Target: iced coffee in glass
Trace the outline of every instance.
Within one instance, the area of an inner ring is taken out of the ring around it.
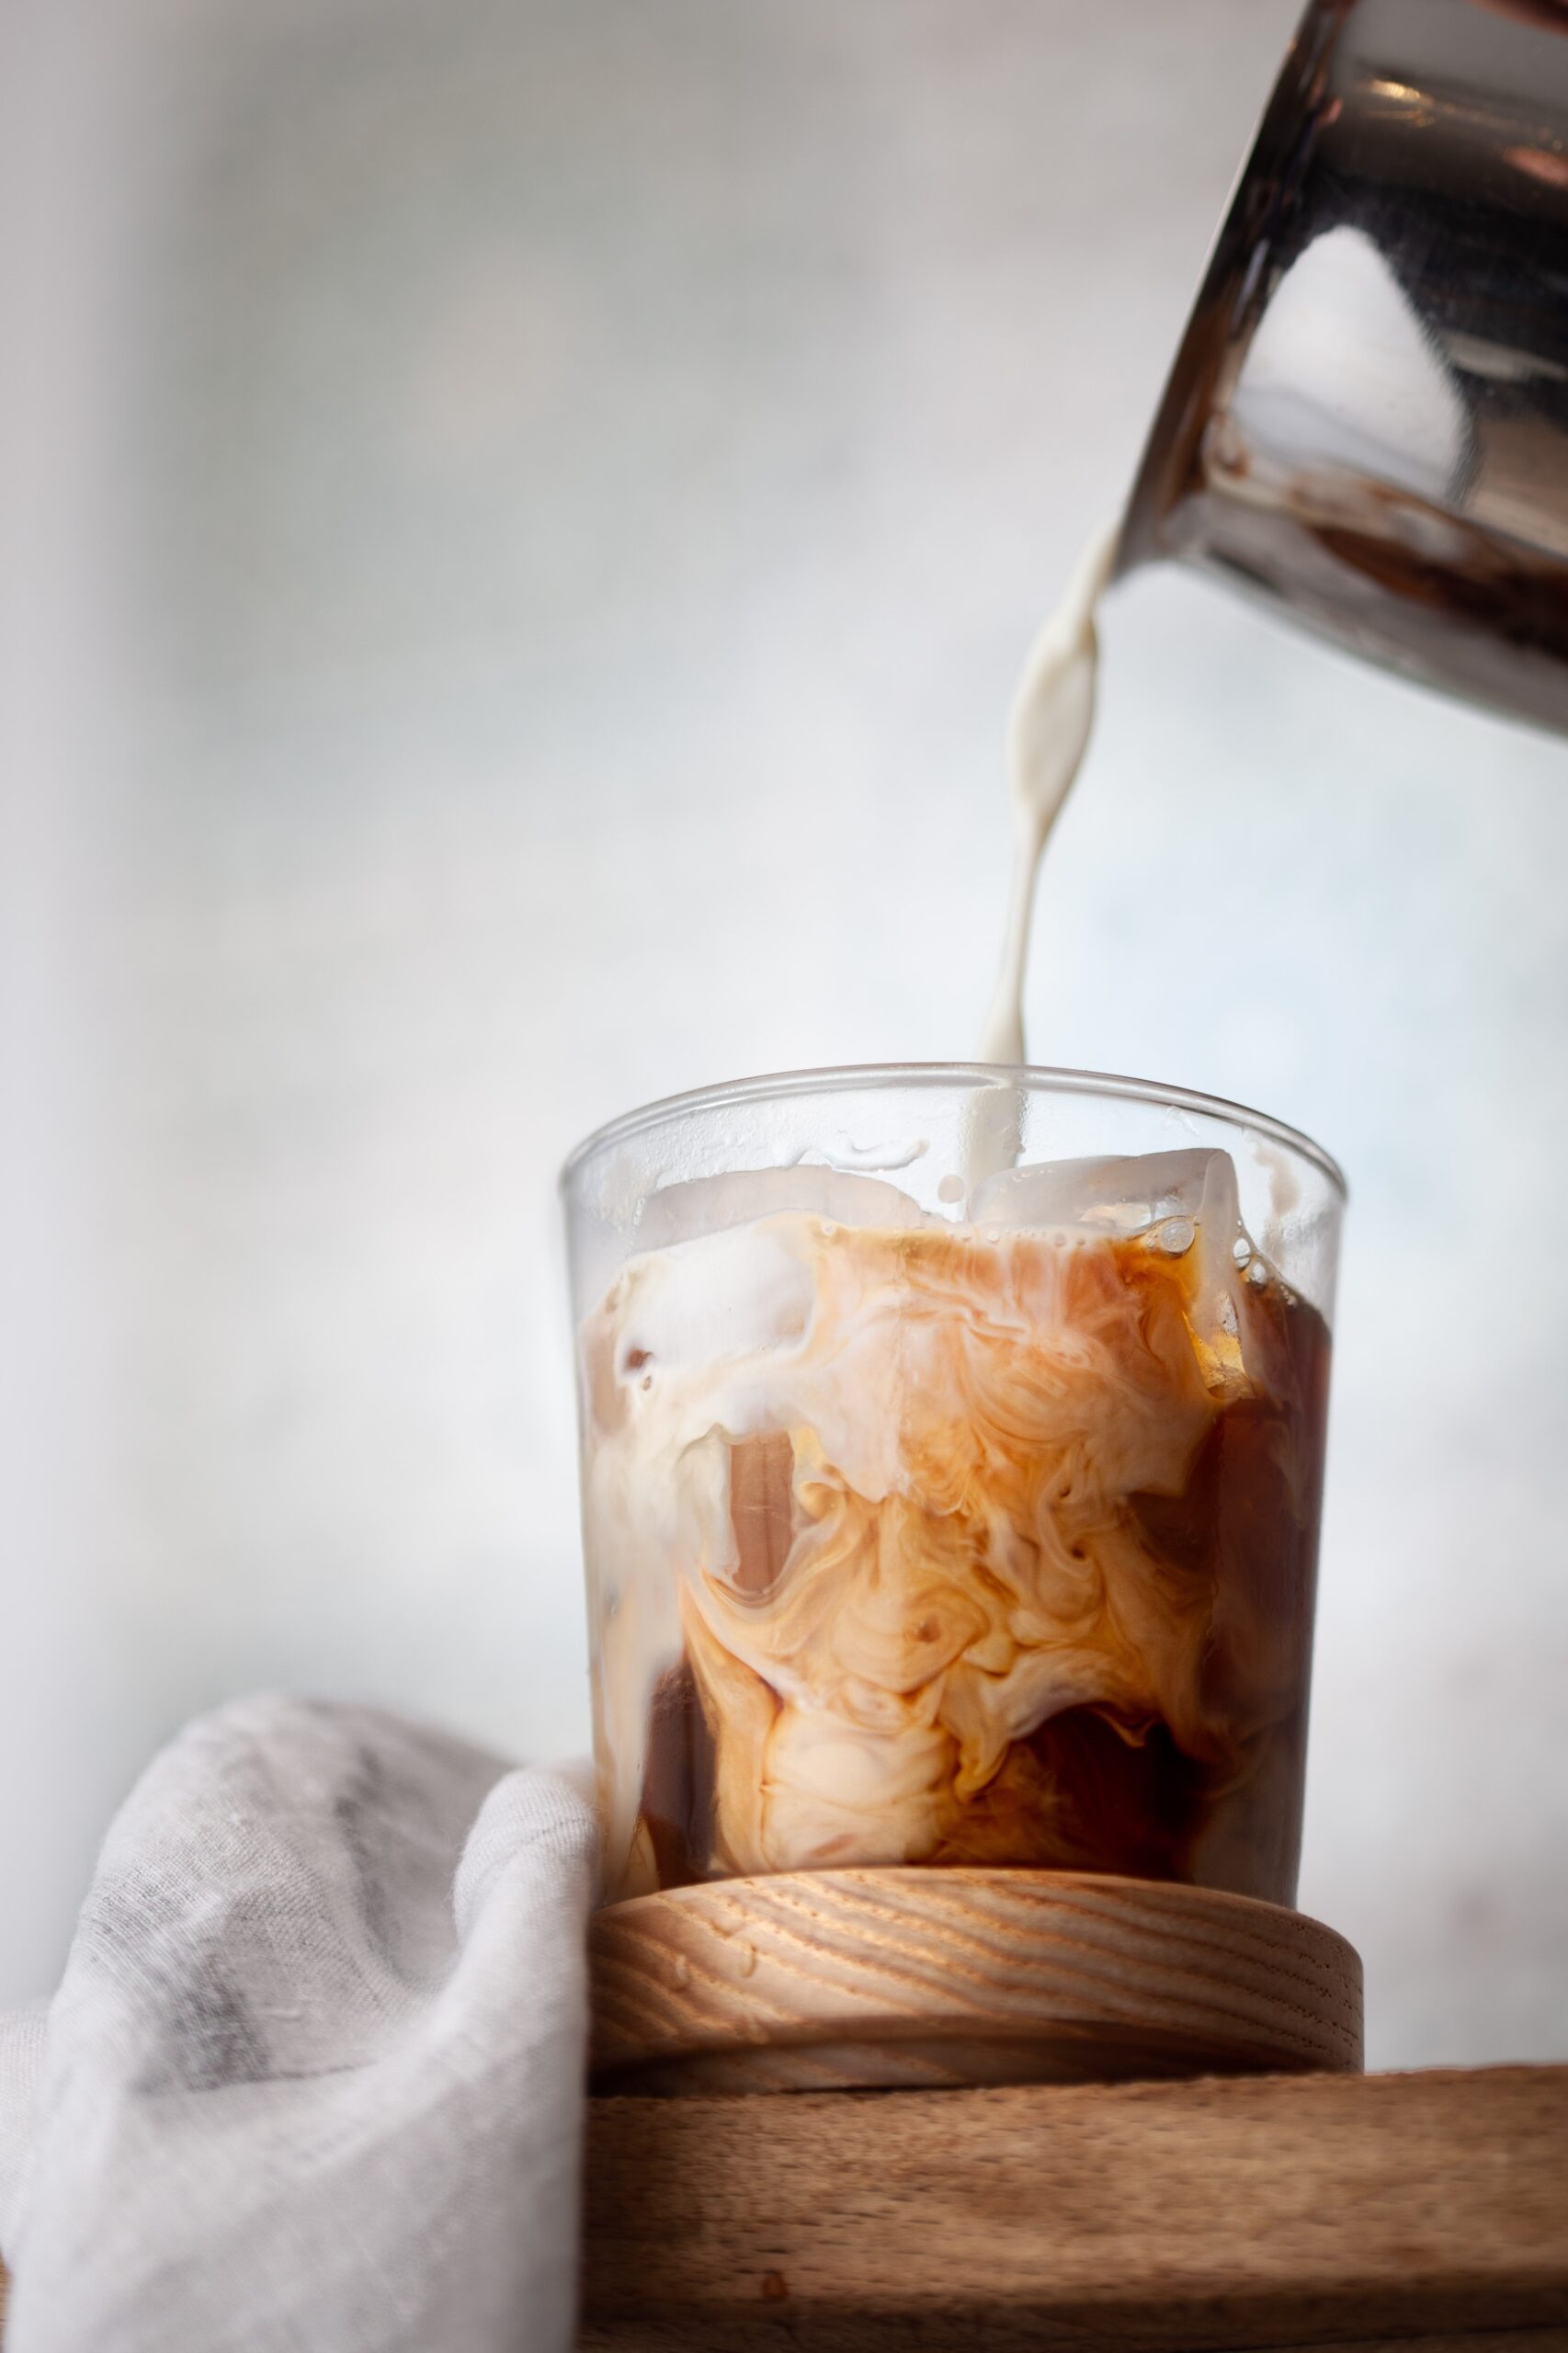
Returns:
[[[1172,1089],[1087,1074],[942,1065],[819,1073],[721,1087],[634,1113],[587,1141],[567,1166],[597,1771],[605,1827],[607,1901],[713,1878],[858,1865],[1015,1866],[1184,1881],[1291,1904],[1298,1865],[1335,1266],[1344,1187],[1334,1164],[1310,1141],[1257,1114]]]

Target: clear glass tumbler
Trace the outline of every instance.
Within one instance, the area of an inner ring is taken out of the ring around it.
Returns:
[[[809,1073],[721,1086],[632,1112],[585,1141],[563,1171],[577,1352],[594,1708],[608,1901],[707,1878],[876,1864],[1030,1866],[1186,1881],[1290,1904],[1298,1868],[1335,1268],[1345,1186],[1335,1165],[1311,1141],[1261,1115],[1167,1086],[1073,1072],[915,1064]]]

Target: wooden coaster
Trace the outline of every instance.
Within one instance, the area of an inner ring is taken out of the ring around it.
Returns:
[[[680,2093],[1013,2084],[1304,2071],[1358,2072],[1362,2063],[1362,1972],[1356,1950],[1334,1930],[1292,1911],[1199,1888],[1096,1875],[983,1869],[882,1868],[795,1873],[691,1885],[625,1902],[597,1913],[590,1927],[595,2089],[624,2093]]]

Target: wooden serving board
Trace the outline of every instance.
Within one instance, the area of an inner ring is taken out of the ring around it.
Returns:
[[[1118,2348],[1401,2347],[1410,2353],[1563,2353],[1568,2347],[1568,2067],[1381,2076],[1325,2075],[1121,2085],[757,2097],[599,2098],[589,2103],[582,2353],[741,2353],[787,2347],[799,2353],[1117,2353]]]
[[[1187,2348],[1289,2348],[1310,2353],[1568,2353],[1568,2067],[1368,2077],[1331,2076],[770,2097],[596,2098],[588,2104],[581,2353],[1187,2353]]]
[[[683,1887],[619,1904],[597,1915],[590,1927],[595,2080],[600,2089],[640,2093],[936,2086],[1360,2067],[1362,2048],[1362,1969],[1353,1948],[1325,1926],[1278,1906],[1185,1885],[1035,1870],[882,1867],[732,1880]]]

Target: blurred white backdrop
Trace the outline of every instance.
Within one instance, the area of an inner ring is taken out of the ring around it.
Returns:
[[[137,1765],[187,1712],[263,1684],[380,1699],[536,1755],[581,1745],[586,1721],[568,1346],[553,1171],[581,1131],[635,1101],[748,1069],[968,1052],[992,982],[1007,854],[998,745],[1017,665],[1083,539],[1122,494],[1232,175],[1292,23],[1294,0],[663,0],[15,1],[0,23],[6,369],[0,421],[0,916],[4,921],[0,1534],[7,1697],[0,1725],[0,1999],[49,1983],[100,1828]],[[1568,1143],[1568,750],[1363,671],[1195,583],[1145,574],[1108,608],[1102,732],[1048,867],[1028,1005],[1040,1058],[1164,1076],[1256,1103],[1318,1134],[1350,1171],[1302,1899],[1362,1947],[1374,2064],[1568,2055],[1568,1763],[1559,1739],[1568,1617],[1556,1471],[1568,1406],[1568,1269],[1553,1244]]]

